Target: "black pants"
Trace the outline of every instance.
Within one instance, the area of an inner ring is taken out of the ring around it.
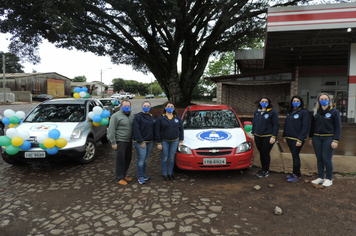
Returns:
[[[262,167],[263,170],[265,171],[269,171],[271,157],[270,156],[270,152],[274,144],[270,144],[270,138],[272,137],[262,137],[254,136],[255,140],[256,146],[260,153],[260,160]]]
[[[115,173],[116,181],[119,181],[125,178],[126,176],[127,171],[130,165],[132,158],[132,142],[117,142],[117,148],[115,154]]]
[[[302,146],[296,146],[297,141],[295,140],[287,139],[287,143],[291,152],[293,160],[293,172],[296,176],[300,177],[301,175],[300,167],[301,169],[300,153],[301,149],[304,143],[303,141]]]

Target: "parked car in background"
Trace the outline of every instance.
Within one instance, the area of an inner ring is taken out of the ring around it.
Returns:
[[[109,111],[110,111],[111,116],[113,114],[120,109],[120,103],[121,102],[117,101],[118,104],[117,105],[113,105],[113,103],[115,100],[116,99],[108,98],[100,98],[99,101],[103,104],[104,108],[105,109]]]
[[[6,147],[2,147],[2,157],[4,161],[10,164],[21,164],[25,162],[40,161],[55,161],[67,159],[75,159],[84,164],[92,162],[96,158],[98,141],[107,142],[107,127],[101,125],[96,127],[88,116],[88,114],[94,107],[98,106],[103,107],[100,101],[96,99],[55,99],[41,103],[31,110],[21,124],[16,127],[19,132],[26,131],[30,133],[30,137],[27,141],[31,143],[30,149],[25,151],[20,149],[18,153],[14,155],[10,155],[6,153]],[[58,150],[56,154],[51,155],[41,148],[37,139],[40,134],[46,134],[52,129],[56,129],[60,131],[61,137],[67,140],[67,144]]]
[[[245,132],[238,117],[235,112],[230,106],[224,105],[193,105],[187,107],[182,116],[184,128],[184,138],[183,145],[179,147],[176,156],[176,166],[181,169],[188,170],[214,170],[245,169],[253,165],[253,141]]]
[[[113,94],[111,97],[111,98],[119,100],[128,99],[133,99],[135,95],[132,94],[128,92],[123,92],[119,94]]]
[[[155,98],[153,94],[149,94],[144,97],[147,99]]]
[[[32,100],[35,101],[42,101],[54,99],[52,98],[54,97],[48,94],[38,94],[40,95],[32,96]]]

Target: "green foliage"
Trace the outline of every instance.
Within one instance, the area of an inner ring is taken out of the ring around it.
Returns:
[[[5,72],[8,73],[24,73],[23,68],[23,66],[19,63],[20,59],[15,55],[11,53],[8,53],[0,52],[0,71],[2,74],[3,70],[3,54],[5,54]]]
[[[152,94],[154,94],[156,96],[162,93],[163,91],[158,82],[157,81],[153,81],[155,82],[152,82]],[[147,90],[146,94],[151,94],[151,83],[147,83],[146,86],[146,90]]]
[[[220,54],[215,60],[209,61],[206,73],[205,74],[206,77],[211,77],[234,74],[234,52],[228,52]]]
[[[116,92],[120,92],[118,91],[123,90],[123,85],[124,87],[125,80],[121,78],[116,78],[112,80],[112,85],[115,93]]]
[[[74,77],[73,82],[86,82],[87,78],[83,75],[82,76],[78,76]]]
[[[133,80],[126,80],[119,78],[120,79],[115,79],[112,81],[115,93],[116,92],[118,92],[122,90],[126,92],[129,92],[137,94],[138,92],[141,96],[146,94],[151,93],[151,83],[144,83]],[[158,82],[154,81],[152,84],[152,91],[154,95],[157,95],[163,92],[163,91]]]

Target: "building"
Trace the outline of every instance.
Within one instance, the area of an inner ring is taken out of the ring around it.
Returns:
[[[258,100],[262,95],[271,98],[274,107],[280,112],[285,112],[293,95],[300,95],[303,99],[309,112],[315,105],[317,95],[321,92],[326,92],[330,94],[335,107],[340,111],[343,121],[355,122],[356,103],[356,3],[344,3],[340,4],[330,4],[307,6],[268,8],[264,50],[235,51],[235,62],[240,70],[240,74],[209,78],[207,78],[217,83],[217,103],[227,103],[239,112],[252,112],[256,107]]]

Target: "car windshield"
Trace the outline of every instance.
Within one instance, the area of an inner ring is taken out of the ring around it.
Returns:
[[[185,113],[183,120],[184,129],[197,129],[218,128],[236,128],[241,127],[235,114],[232,110],[200,110],[198,111],[189,111]]]
[[[112,100],[100,100],[100,101],[104,106],[108,106],[112,105]]]
[[[85,121],[86,115],[85,108],[85,104],[41,104],[34,109],[23,122],[80,122]]]

